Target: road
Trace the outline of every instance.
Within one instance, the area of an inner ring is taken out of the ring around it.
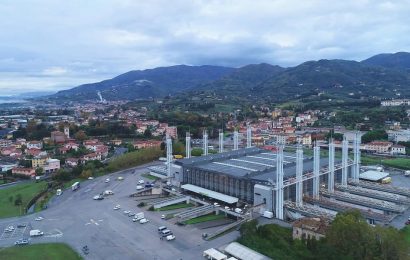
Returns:
[[[147,172],[146,167],[152,164],[141,166],[83,182],[80,189],[76,191],[67,190],[60,196],[53,198],[45,211],[30,215],[0,220],[0,231],[13,224],[15,228],[18,223],[25,223],[33,229],[39,229],[45,233],[43,237],[31,238],[31,243],[60,242],[67,243],[80,253],[84,244],[90,248],[90,253],[86,256],[81,253],[86,259],[166,259],[197,259],[202,257],[202,251],[212,247],[218,247],[233,241],[240,235],[235,231],[211,241],[205,241],[201,238],[202,230],[188,226],[182,227],[174,225],[160,218],[161,212],[144,211],[146,217],[151,222],[144,224],[131,221],[131,218],[123,214],[124,209],[137,213],[143,211],[137,207],[136,200],[128,196],[135,191],[137,180],[142,179],[141,174]],[[12,233],[0,234],[0,247],[11,246],[19,238],[28,237],[30,227],[24,230],[21,228]],[[174,241],[160,240],[157,232],[157,228],[164,225],[171,229],[176,237]],[[108,189],[112,190],[115,194],[100,201],[93,200],[92,197]],[[121,204],[121,210],[112,210],[116,204]],[[42,216],[45,220],[39,221],[33,220],[38,216]],[[125,180],[121,181],[114,180],[119,176],[123,176]],[[112,180],[108,183],[103,182],[108,176]]]

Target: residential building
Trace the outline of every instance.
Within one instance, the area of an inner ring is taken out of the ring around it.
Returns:
[[[23,175],[33,177],[35,176],[35,169],[33,168],[14,167],[12,170],[12,174],[15,175]]]
[[[394,155],[405,155],[406,153],[406,147],[401,145],[392,145],[391,148],[391,154]]]
[[[292,224],[292,228],[293,230],[292,235],[293,239],[310,239],[314,238],[314,239],[318,240],[326,236],[325,235],[325,234],[328,227],[328,223],[324,220],[319,218],[302,218],[297,220]]]
[[[388,135],[388,139],[389,141],[398,142],[409,142],[410,140],[410,129],[405,129],[401,130],[396,130],[398,131],[391,130],[387,131]]]
[[[364,149],[370,152],[379,153],[389,153],[391,148],[393,144],[392,142],[384,141],[372,141],[372,142],[365,144],[365,145]]]
[[[138,140],[134,142],[133,145],[135,149],[140,149],[154,147],[158,147],[158,149],[161,145],[162,141],[154,140]]]
[[[12,144],[12,140],[4,139],[0,139],[0,148],[4,148],[10,146]]]
[[[32,160],[32,167],[35,168],[42,167],[46,165],[47,161],[49,158],[49,156],[47,155],[41,155],[34,157]]]
[[[65,161],[65,163],[67,166],[74,167],[78,166],[79,163],[79,159],[77,158],[67,158]]]
[[[57,144],[60,144],[65,143],[65,142],[67,138],[66,134],[60,131],[55,131],[51,132],[51,141]]]
[[[60,160],[56,159],[48,159],[47,161],[46,159],[46,164],[43,166],[43,170],[46,174],[55,172],[59,170],[60,168]]]
[[[28,142],[27,143],[27,149],[42,149],[43,147],[43,143],[40,141],[30,141]]]
[[[170,126],[166,127],[166,135],[170,136],[172,138],[176,139],[178,136],[177,131],[177,127],[175,126]]]

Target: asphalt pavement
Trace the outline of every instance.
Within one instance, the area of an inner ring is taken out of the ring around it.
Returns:
[[[213,247],[218,247],[233,241],[238,237],[239,233],[235,231],[211,241],[204,241],[201,236],[204,231],[192,226],[177,226],[159,217],[165,212],[158,212],[146,211],[137,207],[136,199],[128,196],[136,191],[137,180],[144,179],[141,174],[149,172],[146,167],[160,163],[156,162],[82,182],[80,187],[77,191],[65,190],[61,196],[56,196],[51,200],[47,209],[41,212],[30,215],[0,220],[0,247],[12,246],[17,239],[29,237],[29,228],[38,229],[44,232],[44,236],[31,238],[29,243],[61,242],[69,244],[86,259],[151,259],[201,259],[203,250]],[[160,240],[157,230],[158,226],[166,226],[173,231],[176,239],[172,241]],[[122,211],[129,210],[135,213],[144,211],[145,217],[150,221],[144,225],[137,222],[132,222],[132,217],[126,216]],[[28,228],[20,228],[12,234],[5,235],[1,233],[6,227],[12,225],[16,228],[19,223],[26,223]],[[93,196],[99,194],[105,190],[112,190],[114,195],[107,196],[104,200],[92,200]],[[84,255],[81,250],[86,244],[90,250],[88,255]],[[120,210],[114,210],[113,207],[118,204],[122,205]],[[37,216],[45,217],[40,221],[34,221]],[[124,177],[123,181],[115,180],[120,176]],[[103,181],[107,178],[111,178],[108,184]]]

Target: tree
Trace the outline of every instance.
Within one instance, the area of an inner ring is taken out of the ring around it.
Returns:
[[[81,178],[86,179],[92,176],[93,175],[93,171],[90,169],[86,170],[83,170],[83,171],[80,176]]]
[[[191,155],[194,156],[201,156],[203,153],[203,149],[199,148],[195,148],[191,150]]]
[[[148,128],[144,131],[144,137],[147,138],[151,138],[152,136],[151,130]]]
[[[362,136],[362,140],[365,144],[366,143],[377,140],[387,140],[388,136],[385,130],[373,130],[368,132]]]
[[[39,167],[37,168],[36,168],[35,172],[36,176],[40,176],[44,174],[44,172],[43,168]]]
[[[14,200],[14,205],[17,206],[23,205],[22,204],[22,195],[21,194],[17,194],[16,197],[15,202]]]
[[[84,131],[83,130],[79,130],[74,136],[76,140],[81,141],[81,142],[87,139],[88,139],[88,137]]]

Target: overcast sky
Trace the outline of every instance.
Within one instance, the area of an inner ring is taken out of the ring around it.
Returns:
[[[222,1],[166,0],[162,1],[124,0],[0,0],[0,96],[35,90],[57,90],[109,78],[133,69],[142,69],[179,64],[198,65],[209,64],[239,67],[246,64],[266,62],[283,66],[293,66],[307,60],[328,59],[335,58],[361,60],[376,54],[410,50],[410,0],[381,1],[347,0],[340,1],[288,0],[240,0]]]

